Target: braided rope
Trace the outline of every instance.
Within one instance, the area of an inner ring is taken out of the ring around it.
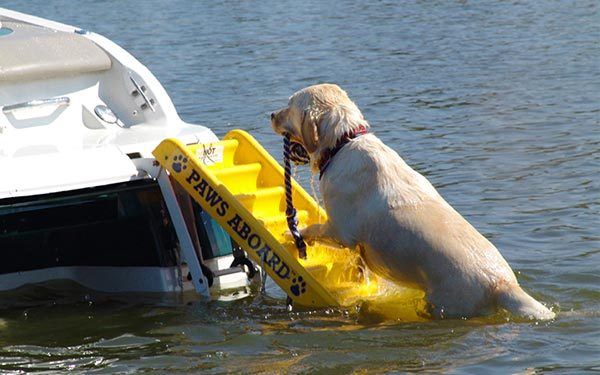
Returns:
[[[292,197],[291,172],[291,165],[290,161],[291,157],[291,140],[289,134],[285,134],[284,139],[284,170],[285,172],[284,177],[286,200],[286,216],[288,227],[294,238],[294,241],[299,253],[299,257],[306,260],[306,245],[297,227],[298,223],[297,212],[293,206]]]
[[[291,141],[290,147],[289,158],[295,165],[304,165],[310,163],[310,158],[305,148],[299,143]]]

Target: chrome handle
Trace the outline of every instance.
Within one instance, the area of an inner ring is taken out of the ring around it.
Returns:
[[[38,99],[34,100],[15,104],[2,107],[2,111],[5,113],[8,113],[19,110],[28,108],[37,107],[49,106],[53,105],[58,106],[69,105],[70,101],[70,97],[56,97],[58,98]]]

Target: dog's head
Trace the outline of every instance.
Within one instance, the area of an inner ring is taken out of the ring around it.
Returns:
[[[349,134],[363,127],[368,128],[369,126],[359,109],[349,98],[345,91],[333,84],[319,84],[302,89],[291,96],[287,107],[277,111],[271,114],[271,123],[273,130],[279,134],[289,134],[294,141],[303,145],[310,155],[312,165],[314,169],[322,151],[333,147],[345,134]]]

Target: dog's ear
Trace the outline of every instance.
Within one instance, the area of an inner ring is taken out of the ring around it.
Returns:
[[[315,118],[311,114],[309,110],[305,110],[302,115],[301,130],[301,134],[304,146],[309,153],[313,153],[317,149],[318,143],[318,137],[317,122]]]

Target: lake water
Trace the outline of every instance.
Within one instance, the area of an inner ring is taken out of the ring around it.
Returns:
[[[89,295],[81,291],[65,294],[50,286],[32,291],[33,306],[27,294],[19,296],[19,305],[0,309],[0,371],[156,372],[337,373],[364,372],[535,373],[576,373],[600,371],[600,9],[597,1],[416,1],[404,2],[168,1],[1,1],[1,6],[75,25],[103,34],[121,45],[150,68],[170,93],[181,116],[189,122],[207,125],[221,136],[234,127],[248,130],[278,158],[282,140],[270,131],[268,113],[285,105],[292,92],[316,82],[335,82],[342,86],[362,109],[374,132],[416,169],[426,175],[448,201],[497,246],[514,269],[524,288],[559,314],[555,321],[540,323],[471,319],[422,323],[365,322],[351,312],[336,311],[286,312],[283,295],[271,286],[267,297],[257,294],[239,301],[205,303]],[[300,172],[300,179],[308,185],[308,173]]]

